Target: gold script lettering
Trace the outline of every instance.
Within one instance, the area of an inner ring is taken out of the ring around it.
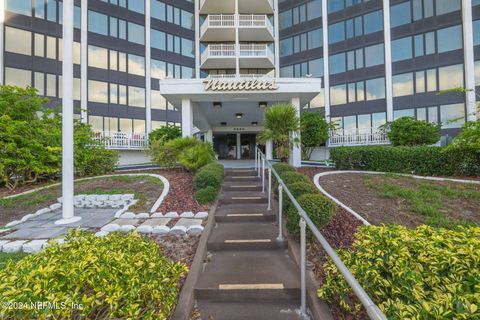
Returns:
[[[256,80],[258,79],[234,81],[222,80],[209,79],[204,81],[205,87],[205,91],[273,91],[278,90],[278,86],[276,85],[275,80]]]

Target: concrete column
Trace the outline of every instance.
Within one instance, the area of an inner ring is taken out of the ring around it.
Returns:
[[[193,112],[192,103],[190,99],[186,98],[187,99],[182,99],[182,136],[184,137],[188,137],[192,136],[193,124]]]
[[[210,128],[210,130],[207,130],[205,137],[205,140],[208,142],[213,143],[213,132]]]
[[[4,85],[4,25],[5,5],[5,0],[0,0],[0,85]]]
[[[63,0],[63,51],[62,74],[63,97],[62,100],[62,186],[63,206],[62,219],[55,222],[55,224],[69,224],[78,221],[82,217],[74,217],[74,157],[73,134],[73,109],[74,105],[73,100],[73,42],[74,0]]]
[[[272,140],[268,140],[266,143],[266,153],[265,155],[267,160],[272,160],[273,158],[273,142]]]
[[[275,76],[276,78],[280,78],[280,59],[279,38],[280,40],[279,33],[279,11],[278,0],[274,0],[273,2],[274,6],[274,35],[275,41],[274,45],[275,49]]]
[[[393,121],[393,108],[392,69],[391,46],[391,38],[390,15],[390,0],[383,0],[383,6],[384,28],[384,38],[385,60],[385,79],[386,107],[387,121]]]
[[[322,1],[322,12],[325,14],[322,14],[322,21],[323,43],[323,58],[324,68],[323,85],[324,95],[325,117],[326,121],[330,122],[330,94],[329,71],[329,53],[328,30],[328,13],[327,15],[328,10],[327,1]]]
[[[236,157],[237,159],[241,159],[241,135],[242,134],[238,133],[236,135]]]
[[[200,9],[200,0],[194,0],[195,14],[194,19],[195,17],[195,78],[200,78],[200,27],[200,23],[199,19],[200,15],[199,13]]]
[[[151,34],[150,30],[151,20],[151,1],[147,0],[145,2],[145,61],[146,75],[145,79],[146,107],[146,132],[148,136],[152,130],[151,104]]]
[[[301,148],[300,141],[298,144],[294,144],[291,151],[290,158],[290,164],[295,167],[301,167]],[[295,107],[297,113],[297,117],[300,118],[301,107],[300,102],[300,98],[292,98],[291,101],[291,105]],[[298,131],[296,132],[292,132],[291,137],[295,139],[296,137],[299,141],[301,139],[300,132]]]
[[[239,61],[240,57],[240,52],[239,31],[239,6],[238,1],[240,0],[235,0],[235,45],[236,67],[235,65],[236,71],[236,76],[239,77],[240,75],[240,65]]]
[[[87,83],[88,85],[88,0],[82,0],[81,3],[81,67],[81,80],[80,78],[81,86],[81,123],[88,123],[88,97],[87,92],[88,88]]]
[[[474,122],[477,118],[477,110],[475,90],[475,68],[474,57],[473,34],[472,7],[472,0],[462,0],[463,35],[464,43],[463,42],[465,67],[465,88],[470,91],[466,91],[466,101],[467,119]]]

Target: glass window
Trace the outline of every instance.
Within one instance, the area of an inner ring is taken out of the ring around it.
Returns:
[[[345,84],[333,86],[330,87],[331,105],[335,105],[344,104],[347,102],[347,98],[346,84]]]
[[[128,41],[143,45],[144,45],[145,41],[145,33],[144,26],[140,25],[130,22],[128,22]]]
[[[88,17],[88,31],[91,32],[98,33],[104,35],[108,35],[108,18],[106,15],[93,11],[89,10]]]
[[[407,37],[405,38],[399,39],[392,41],[391,45],[392,59],[393,62],[405,60],[413,58],[412,57],[412,41],[411,37]]]
[[[335,74],[345,72],[346,65],[345,64],[345,53],[341,53],[334,55],[330,56],[329,62],[330,74]]]
[[[193,31],[194,25],[194,21],[193,14],[187,11],[183,10],[181,12],[182,16],[181,17],[181,23],[182,27],[188,29],[192,29]]]
[[[43,96],[44,94],[45,96],[45,77],[44,73],[39,72],[35,72],[34,75],[34,87],[38,90],[38,94]]]
[[[357,128],[356,120],[357,120],[355,115],[351,116],[345,116],[343,119],[344,130],[353,130]]]
[[[422,56],[425,54],[424,51],[424,38],[423,34],[419,34],[421,35],[417,35],[414,37],[415,51],[415,57]]]
[[[44,39],[45,39],[44,35],[40,34],[35,34],[34,48],[35,56],[44,57],[45,55],[45,46]]]
[[[293,77],[294,73],[293,72],[293,66],[288,66],[280,68],[280,76],[283,77],[288,78]]]
[[[371,115],[369,114],[362,114],[364,115],[359,115],[357,116],[358,126],[359,129],[368,129],[372,127],[371,119]]]
[[[384,63],[384,47],[383,43],[371,46],[365,48],[365,67],[369,67],[377,65],[380,65]]]
[[[438,68],[439,74],[439,89],[440,91],[464,86],[464,78],[463,65],[459,64],[445,67]]]
[[[442,124],[442,128],[458,128],[462,126],[465,122],[465,105],[462,103],[456,104],[444,105],[440,106],[440,120]]]
[[[119,85],[118,88],[118,95],[119,99],[118,103],[122,105],[127,105],[127,87],[124,85]]]
[[[112,104],[118,104],[118,85],[116,84],[110,83],[110,92],[109,103]]]
[[[321,17],[322,13],[322,1],[320,0],[310,0],[307,4],[307,19],[310,20]]]
[[[5,84],[8,85],[12,85],[22,87],[24,88],[28,86],[31,86],[31,78],[32,74],[30,70],[17,69],[15,68],[6,67],[5,70]]]
[[[345,40],[345,26],[343,21],[338,23],[330,25],[329,28],[329,44],[335,43],[338,42]]]
[[[131,54],[128,54],[128,73],[137,75],[141,76],[145,76],[145,59],[144,57]]]
[[[181,39],[182,45],[182,55],[189,57],[194,57],[194,45],[193,41],[188,39],[183,38]]]
[[[463,39],[462,34],[462,27],[459,25],[451,27],[442,29],[437,31],[438,46],[438,53],[450,51],[460,49],[463,47],[462,42]]]
[[[166,35],[164,32],[153,29],[151,29],[151,44],[152,48],[155,48],[160,50],[164,50],[166,49],[165,45],[166,39]]]
[[[394,120],[404,117],[414,117],[415,115],[414,109],[405,109],[403,110],[394,110]]]
[[[166,76],[166,66],[165,62],[152,59],[151,64],[151,76],[154,78],[160,79],[164,79]]]
[[[392,28],[398,26],[410,23],[411,22],[410,1],[407,1],[393,6],[392,5],[390,9],[391,25]]]
[[[32,36],[31,32],[19,29],[9,27],[5,27],[5,51],[10,52],[31,56],[32,52],[31,44],[32,42]]]
[[[438,118],[438,107],[429,107],[428,110],[428,121],[431,123],[438,123],[439,119]]]
[[[385,80],[382,76],[382,78],[372,79],[366,81],[366,100],[372,100],[381,99],[385,98]]]
[[[425,34],[425,54],[427,55],[436,53],[435,52],[435,32],[430,32]]]
[[[474,67],[475,79],[475,85],[478,86],[480,85],[480,59],[479,61],[475,61]]]
[[[431,69],[426,71],[427,77],[427,91],[431,92],[437,90],[437,84],[436,69]]]
[[[98,47],[89,44],[88,49],[88,66],[98,68],[104,69],[108,69],[108,50],[104,48]]]
[[[130,0],[129,2],[128,0],[128,9],[139,13],[144,14],[145,10],[145,5],[144,0],[133,0],[135,1]],[[148,1],[150,0],[145,0]]]
[[[6,10],[19,14],[30,16],[31,16],[32,12],[32,1],[30,0],[7,0],[6,3]]]
[[[57,21],[57,1],[55,0],[47,0],[47,20],[55,22]]]
[[[166,101],[160,93],[160,91],[153,90],[152,89],[151,94],[152,103],[151,101],[152,107],[152,109],[155,109],[166,110]]]
[[[356,59],[356,68],[363,68],[364,66],[364,58],[363,49],[358,49],[355,51]]]
[[[372,126],[373,128],[377,128],[385,124],[386,122],[386,112],[381,112],[379,113],[373,113],[372,116]]]
[[[347,52],[347,70],[354,70],[355,68],[355,51],[351,51]]]
[[[416,89],[416,93],[421,93],[425,92],[425,73],[424,71],[420,71],[415,73],[415,79]]]
[[[330,13],[342,10],[344,7],[344,0],[328,0],[328,13]]]
[[[382,10],[377,10],[379,11],[372,12],[365,15],[364,16],[364,30],[365,34],[373,33],[379,31],[383,30],[383,17]]]
[[[437,0],[436,3],[436,14],[439,15],[445,14],[451,12],[456,11],[461,9],[461,1],[459,0]]]
[[[130,106],[141,107],[145,107],[145,90],[146,89],[137,87],[129,86],[128,89],[128,105]]]
[[[356,83],[356,88],[357,92],[356,93],[357,97],[357,101],[364,101],[365,99],[365,86],[363,81],[361,81]]]
[[[285,56],[293,54],[293,39],[291,38],[286,38],[288,39],[281,40],[280,43],[280,54],[281,56]]]
[[[118,132],[118,118],[110,117],[106,117],[104,118],[105,122],[105,131],[116,132]]]
[[[56,49],[57,39],[54,37],[47,36],[47,38],[46,57],[50,59],[56,59]]]
[[[89,115],[88,118],[88,123],[92,126],[92,130],[98,132],[100,132],[104,130],[103,123],[103,117],[99,116],[95,116]]]
[[[57,95],[57,79],[56,75],[51,74],[47,74],[46,81],[46,95],[52,97],[56,97]]]
[[[145,120],[135,119],[133,121],[134,128],[133,132],[136,133],[142,133],[146,132],[145,124]]]
[[[399,96],[412,95],[414,91],[413,77],[413,73],[406,73],[404,74],[395,75],[392,77],[393,91],[393,96],[395,97]]]
[[[474,45],[479,45],[480,43],[480,20],[475,20],[477,21],[473,21],[473,34],[474,38],[473,39]]]
[[[423,1],[421,0],[412,0],[412,6],[413,16],[413,20],[416,21],[421,20],[423,17],[423,9],[422,5]]]
[[[88,81],[88,101],[93,102],[104,103],[108,103],[108,83],[99,81],[89,80]]]
[[[314,98],[310,101],[310,107],[311,109],[316,108],[324,107],[325,105],[324,97],[324,93],[323,89],[321,93],[320,93]]]
[[[132,119],[120,118],[119,120],[119,124],[120,132],[131,133],[133,132],[132,121]]]
[[[323,35],[322,30],[323,29],[319,28],[308,32],[308,49],[311,49],[321,47],[323,46]]]
[[[288,11],[281,12],[279,15],[279,25],[281,30],[284,29],[291,27],[292,23],[292,11],[290,10],[286,10]]]
[[[308,62],[309,74],[310,74],[314,77],[320,77],[324,75],[323,63],[323,58],[318,59],[312,60]]]
[[[45,18],[45,11],[44,0],[35,0],[35,17],[43,19]],[[8,5],[8,0],[7,3]]]
[[[427,121],[427,112],[426,108],[417,108],[416,111],[416,116],[417,120]]]

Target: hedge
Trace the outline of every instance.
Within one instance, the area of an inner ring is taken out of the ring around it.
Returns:
[[[206,165],[199,169],[195,176],[193,181],[196,200],[201,204],[209,204],[215,200],[221,188],[224,178],[224,168],[222,164],[215,162]]]
[[[304,210],[315,225],[319,228],[330,222],[335,210],[335,207],[329,199],[318,193],[312,194],[304,194],[297,198],[298,203]],[[300,230],[299,224],[300,220],[300,216],[297,211],[293,206],[289,206],[287,213],[287,222],[286,226],[289,233],[293,235],[300,235]]]
[[[479,298],[480,278],[480,227],[460,228],[455,230],[437,229],[427,226],[422,226],[412,229],[396,225],[388,226],[363,226],[355,235],[356,239],[351,249],[344,249],[337,251],[340,257],[372,299],[386,315],[390,319],[416,319],[420,320],[441,319],[480,319],[480,302]],[[319,297],[329,302],[337,300],[342,308],[354,314],[361,309],[348,284],[330,259],[324,266],[325,282],[318,292]]]
[[[336,164],[337,169],[346,170],[356,170],[379,171],[401,173],[435,176],[442,176],[463,175],[476,176],[480,175],[480,153],[472,151],[470,155],[446,148],[429,146],[407,147],[379,146],[365,146],[363,147],[342,147],[332,148],[330,151],[331,160]]]
[[[22,303],[31,307],[31,303],[65,303],[64,307],[52,308],[9,308],[7,304],[0,305],[1,318],[18,319],[151,319],[169,319],[177,303],[180,282],[188,268],[183,264],[171,261],[164,257],[158,245],[152,240],[147,240],[137,233],[122,234],[113,232],[104,237],[96,237],[93,233],[77,230],[68,234],[63,245],[52,243],[44,250],[36,254],[32,254],[16,263],[9,263],[0,273],[0,301]],[[71,304],[81,304],[82,308],[77,308]]]

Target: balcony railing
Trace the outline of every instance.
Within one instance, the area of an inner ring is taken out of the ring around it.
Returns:
[[[148,137],[146,133],[135,133],[113,132],[104,131],[102,132],[96,132],[94,138],[95,140],[104,142],[107,149],[126,150],[140,150],[148,148]]]
[[[211,14],[207,16],[207,17],[201,27],[201,34],[203,35],[207,28],[231,28],[235,27],[246,28],[267,28],[271,35],[274,36],[274,31],[273,26],[267,15],[261,14],[240,14],[237,20],[234,14]]]
[[[201,55],[201,63],[203,64],[207,59],[212,58],[235,58],[235,44],[211,44],[206,47],[204,51]]]
[[[273,63],[274,59],[274,55],[272,51],[267,44],[240,44],[240,57],[264,57],[269,59]]]
[[[208,15],[201,27],[201,34],[203,35],[207,28],[213,27],[214,28],[231,28],[236,26],[235,15],[231,14],[212,14]]]
[[[390,144],[390,142],[385,131],[377,128],[362,128],[360,129],[342,129],[334,130],[330,131],[328,145],[329,147],[346,146],[373,145],[381,145]]]
[[[240,14],[239,17],[238,21],[239,25],[240,28],[251,27],[253,28],[264,27],[268,29],[273,36],[274,33],[273,26],[269,19],[268,19],[267,15],[244,14]]]
[[[237,76],[235,75],[237,74],[211,74],[213,75],[208,75],[208,77],[206,78],[213,79],[226,79],[237,78]],[[246,79],[255,78],[273,78],[273,76],[266,74],[240,74],[240,76],[238,78],[248,78]]]

